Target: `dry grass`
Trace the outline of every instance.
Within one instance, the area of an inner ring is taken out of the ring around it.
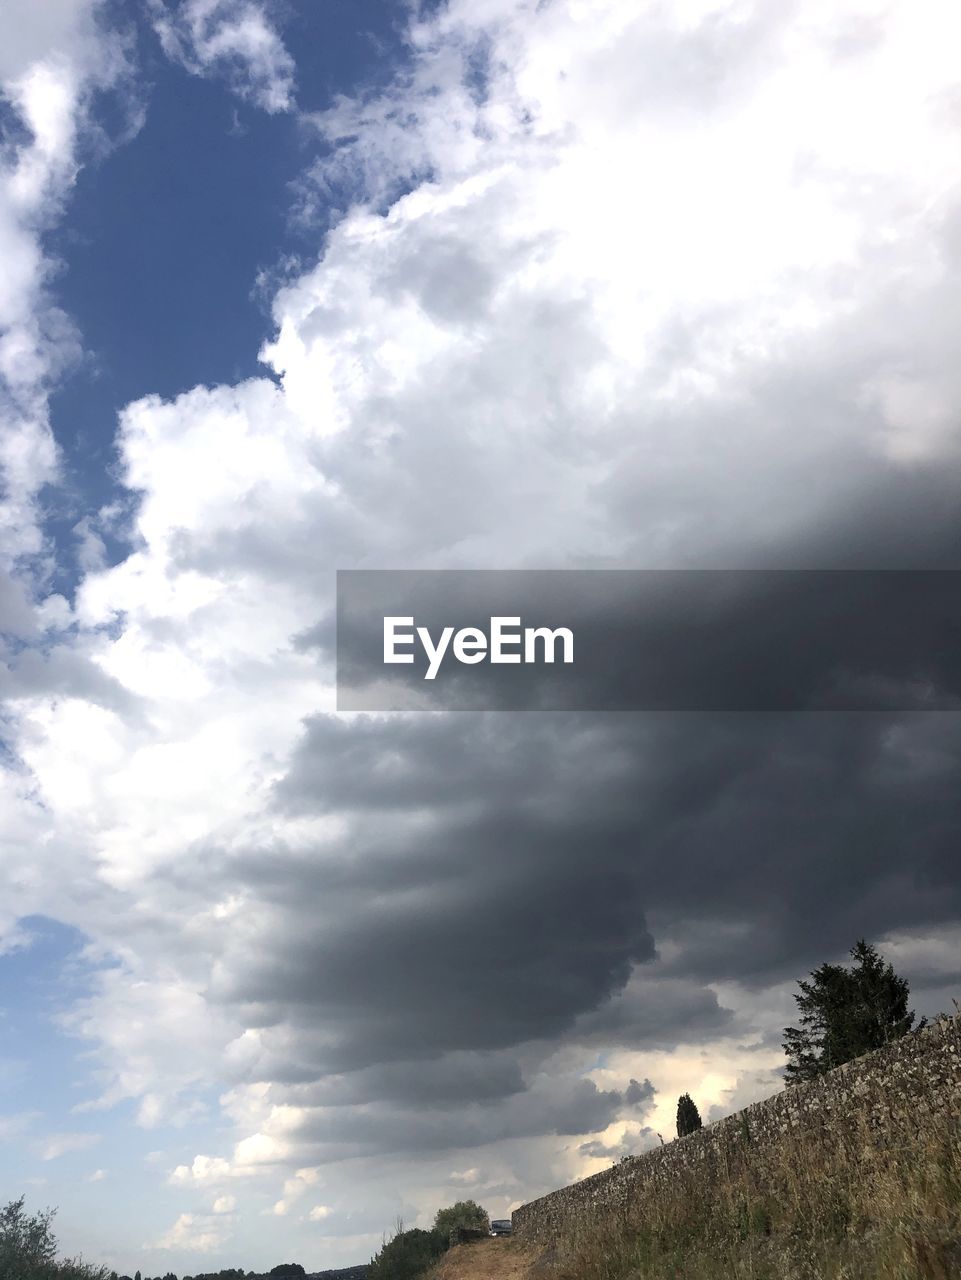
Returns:
[[[425,1276],[425,1280],[538,1280],[544,1269],[539,1252],[512,1238],[484,1240],[452,1247]]]
[[[943,1131],[900,1133],[896,1142],[880,1143],[867,1127],[822,1135],[820,1140],[786,1138],[774,1157],[753,1158],[749,1140],[738,1146],[722,1175],[710,1180],[693,1176],[646,1197],[620,1218],[608,1217],[564,1242],[564,1264],[558,1269],[558,1280],[773,1280],[955,1280],[961,1276],[961,1135],[957,1121],[942,1115]]]

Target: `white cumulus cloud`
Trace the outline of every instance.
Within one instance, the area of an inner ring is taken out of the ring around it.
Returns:
[[[185,1212],[180,1214],[172,1226],[155,1240],[144,1244],[144,1248],[154,1250],[186,1250],[208,1253],[221,1247],[229,1238],[229,1233],[217,1219]]]

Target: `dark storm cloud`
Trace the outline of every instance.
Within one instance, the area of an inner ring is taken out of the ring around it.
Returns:
[[[625,1090],[602,1090],[588,1079],[563,1079],[540,1080],[536,1086],[493,1107],[477,1101],[447,1109],[442,1104],[416,1110],[400,1110],[375,1103],[356,1109],[315,1110],[307,1113],[291,1134],[304,1157],[320,1162],[377,1152],[449,1150],[472,1147],[505,1139],[551,1135],[570,1135],[600,1132],[623,1115],[643,1116],[656,1094],[651,1082],[631,1080]]]
[[[624,1101],[627,1106],[637,1107],[652,1100],[655,1093],[654,1087],[648,1079],[643,1084],[632,1078],[629,1083],[628,1087],[624,1092]]]
[[[582,778],[593,762],[583,758],[593,742],[605,743],[608,739],[603,717],[591,722],[560,714],[507,724],[495,717],[481,715],[414,718],[357,718],[349,721],[330,716],[313,717],[286,774],[275,790],[279,806],[290,814],[358,809],[365,812],[426,806],[443,810],[483,805],[484,809],[525,806],[556,789],[563,796],[566,779]]]
[[[681,1042],[692,1041],[730,1032],[734,1026],[734,1017],[731,1011],[720,1006],[716,993],[702,984],[701,980],[654,976],[662,971],[663,965],[643,966],[623,992],[579,1018],[571,1037],[579,1044],[594,1046],[601,1049],[616,1045],[649,1049],[672,1048]]]
[[[736,1024],[706,984],[731,979],[759,988],[795,978],[828,956],[842,956],[855,938],[955,919],[961,907],[957,859],[961,817],[961,717],[952,713],[882,714],[822,712],[792,715],[466,715],[311,720],[276,800],[290,814],[336,817],[336,826],[313,850],[257,852],[229,859],[227,875],[245,880],[271,910],[227,940],[210,992],[259,1013],[263,1025],[281,1024],[289,1035],[282,1054],[297,1071],[276,1076],[295,1083],[292,1101],[347,1110],[367,1090],[391,1105],[421,1107],[424,1094],[525,1100],[531,1073],[512,1068],[507,1050],[528,1044],[662,1049],[731,1032]],[[672,945],[657,959],[654,948],[662,938]]]
[[[388,1099],[402,1105],[428,1105],[448,1106],[468,1102],[487,1103],[524,1092],[528,1088],[519,1062],[504,1054],[454,1052],[436,1060],[382,1064],[288,1089],[287,1098],[294,1104],[326,1107],[351,1106]],[[272,1077],[283,1082],[282,1071]]]
[[[955,783],[961,756],[958,717],[949,712],[906,715],[821,713],[792,715],[596,715],[465,716],[312,722],[280,795],[302,813],[310,809],[311,779],[317,812],[349,811],[367,794],[369,810],[353,819],[357,887],[394,884],[399,864],[440,905],[453,891],[452,910],[487,907],[521,893],[545,895],[559,872],[575,887],[570,916],[557,915],[552,931],[563,940],[575,919],[591,934],[590,903],[628,892],[635,902],[632,923],[647,907],[691,921],[685,954],[698,973],[720,970],[740,976],[768,965],[777,951],[794,952],[809,912],[819,912],[827,929],[833,915],[854,908],[872,930],[892,926],[900,913],[949,913],[956,898],[955,853],[961,813]],[[406,820],[430,806],[431,818],[405,839]],[[750,944],[743,934],[745,920],[754,920]]]
[[[286,1020],[302,1027],[320,1024],[328,1036],[328,1069],[347,1069],[371,1062],[423,1057],[458,1049],[491,1049],[563,1033],[583,1010],[595,1007],[626,984],[632,965],[654,955],[626,858],[622,871],[609,859],[597,876],[584,868],[582,836],[550,818],[523,817],[515,808],[511,813],[476,815],[447,824],[437,818],[413,825],[393,813],[379,831],[367,829],[363,818],[351,843],[351,863],[357,870],[331,868],[327,859],[289,859],[279,853],[233,866],[233,873],[255,877],[261,901],[271,897],[270,876],[282,887],[276,923],[269,914],[256,936],[241,935],[215,971],[211,991],[221,998],[269,1005],[280,999]],[[563,948],[556,946],[560,928],[567,934]]]
[[[784,544],[754,553],[767,564],[803,568],[814,566],[839,569],[961,569],[961,489],[955,469],[921,464],[910,470],[894,469],[877,460],[865,469],[862,490],[856,494],[847,494],[814,528]]]

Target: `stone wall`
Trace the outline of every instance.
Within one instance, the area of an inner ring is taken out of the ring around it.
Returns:
[[[919,1131],[961,1121],[961,1017],[942,1020],[806,1084],[791,1087],[688,1136],[621,1163],[520,1207],[513,1215],[514,1233],[522,1239],[544,1243],[567,1236],[609,1214],[643,1214],[643,1207],[667,1187],[675,1189],[680,1182],[705,1188],[748,1160],[753,1174],[761,1179],[783,1161],[785,1146],[799,1142],[813,1153],[829,1153],[853,1133],[868,1134],[870,1146],[894,1149],[905,1136],[915,1137]]]

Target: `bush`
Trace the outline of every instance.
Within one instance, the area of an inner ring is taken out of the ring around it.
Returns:
[[[442,1234],[445,1241],[449,1242],[451,1232],[454,1228],[461,1227],[489,1231],[490,1224],[487,1212],[473,1200],[459,1202],[437,1212],[434,1224],[434,1230]]]
[[[447,1250],[447,1240],[436,1230],[428,1231],[415,1228],[407,1230],[399,1230],[391,1240],[385,1242],[382,1248],[372,1260],[368,1272],[368,1280],[413,1280],[429,1267]]]

